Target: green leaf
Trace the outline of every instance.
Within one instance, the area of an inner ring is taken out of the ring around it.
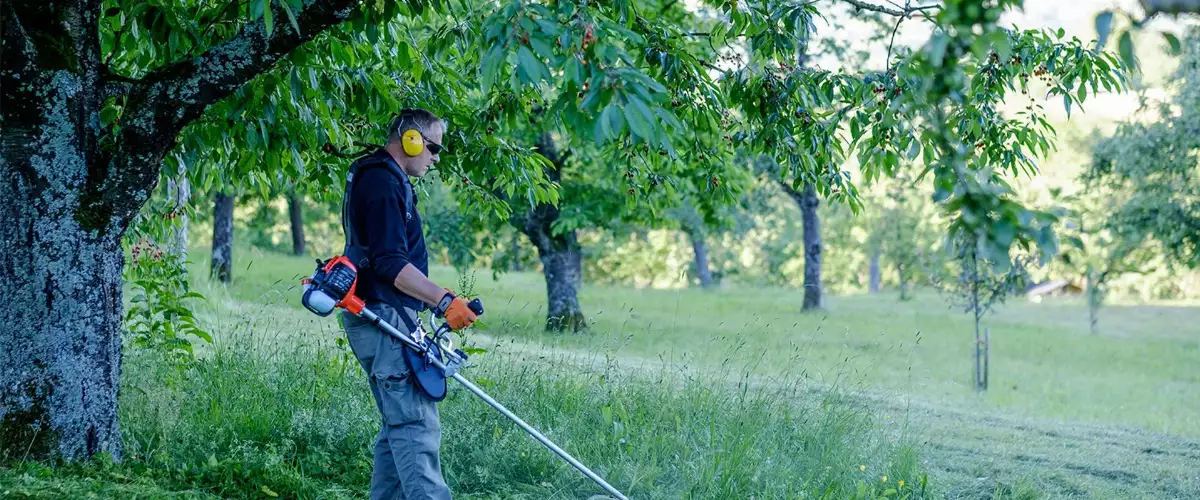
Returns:
[[[1162,33],[1168,45],[1168,54],[1175,56],[1180,56],[1182,53],[1182,48],[1180,40],[1172,33]]]
[[[281,0],[280,3],[281,6],[284,10],[287,16],[297,35],[301,35],[301,31],[292,8],[291,7],[288,0]]]
[[[1098,36],[1097,43],[1097,48],[1102,49],[1106,44],[1107,39],[1110,34],[1113,16],[1113,12],[1109,11],[1103,11],[1095,17],[1095,28]]]
[[[259,489],[265,494],[271,497],[278,497],[278,494],[265,485],[264,485]]]
[[[1131,68],[1136,67],[1136,62],[1134,56],[1134,49],[1130,31],[1126,30],[1121,35],[1118,42],[1119,53],[1123,61]]]
[[[495,78],[500,65],[505,60],[501,56],[501,47],[496,45],[488,54],[485,58],[482,70],[482,90],[486,92],[490,91],[495,82]]]
[[[100,117],[102,125],[107,125],[113,123],[117,116],[119,111],[119,107],[115,105],[110,105],[105,107],[104,107],[100,113]]]
[[[273,15],[269,0],[264,3],[266,3],[265,9],[263,11],[263,19],[268,37],[273,33]]]
[[[554,51],[549,44],[540,38],[532,37],[530,39],[530,44],[537,53],[539,55],[548,59],[553,59],[554,55]]]
[[[583,68],[578,59],[571,57],[568,62],[565,70],[567,79],[574,82],[577,85],[581,85],[584,79],[583,72]]]
[[[518,63],[527,80],[531,83],[535,83],[541,80],[545,68],[543,63],[531,52],[527,46],[521,46],[518,50]]]
[[[596,135],[597,142],[603,142],[609,139],[617,137],[623,129],[624,125],[620,110],[614,103],[610,103],[604,109],[597,124]]]
[[[192,334],[205,341],[210,344],[214,342],[212,336],[203,330],[197,328],[191,330]]]
[[[250,7],[250,20],[254,21],[262,17],[267,4],[267,0],[252,0]]]
[[[654,117],[644,102],[636,96],[629,95],[627,105],[624,109],[626,119],[634,133],[648,142],[653,138],[654,127],[651,121]]]

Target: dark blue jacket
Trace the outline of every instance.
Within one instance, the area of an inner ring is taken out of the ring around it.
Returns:
[[[404,175],[386,150],[380,148],[374,153],[358,160],[351,170],[358,170],[354,174],[346,208],[353,242],[364,247],[371,266],[360,270],[355,293],[369,305],[382,302],[396,308],[407,307],[420,312],[427,306],[421,300],[403,293],[394,286],[395,277],[409,263],[428,276],[428,256],[415,192],[408,177]]]

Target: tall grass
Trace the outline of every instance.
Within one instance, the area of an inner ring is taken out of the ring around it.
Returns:
[[[878,428],[873,410],[836,388],[811,389],[796,379],[761,380],[746,372],[691,372],[663,363],[657,370],[630,369],[599,352],[571,354],[507,342],[475,357],[466,372],[494,397],[629,496],[638,499],[697,498],[862,498],[900,487],[898,493],[921,496],[924,483],[913,448],[907,445],[904,434]],[[123,463],[57,467],[23,463],[0,471],[0,496],[18,498],[82,497],[93,491],[104,497],[364,498],[371,473],[371,446],[379,424],[362,371],[336,333],[314,331],[308,322],[214,303],[218,340],[190,366],[177,367],[148,352],[127,351],[120,401],[125,450]],[[439,405],[444,430],[442,456],[447,480],[457,498],[583,499],[604,492],[485,403],[454,383],[451,395]]]

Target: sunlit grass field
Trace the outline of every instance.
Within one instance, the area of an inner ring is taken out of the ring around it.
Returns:
[[[584,284],[580,298],[592,328],[585,334],[544,333],[544,281],[539,273],[511,273],[494,280],[487,270],[460,275],[453,268],[435,267],[434,280],[485,300],[484,324],[466,333],[465,342],[487,349],[466,372],[490,393],[634,498],[990,498],[1200,498],[1200,465],[1197,309],[1187,304],[1115,306],[1104,310],[1101,334],[1088,334],[1085,308],[1073,302],[1014,300],[985,319],[992,338],[990,390],[978,395],[970,388],[972,323],[932,293],[901,303],[894,295],[831,297],[824,312],[800,314],[798,290],[732,287],[715,290],[650,290]],[[234,283],[223,285],[207,280],[208,254],[192,250],[192,283],[208,300],[192,305],[216,341],[198,346],[198,361],[186,368],[173,367],[151,353],[127,351],[121,400],[125,463],[56,467],[27,463],[0,467],[0,496],[16,498],[362,498],[370,475],[369,448],[377,419],[360,372],[343,344],[336,317],[320,318],[301,308],[299,280],[313,272],[315,260],[242,248],[235,249]],[[588,499],[600,490],[491,409],[460,389],[442,404],[446,477],[459,499]]]
[[[1191,304],[1147,305],[1117,304],[1102,309],[1099,335],[1089,333],[1086,306],[1077,300],[1049,299],[1037,305],[1019,296],[985,316],[983,326],[991,330],[989,391],[977,395],[971,385],[974,332],[971,317],[932,292],[919,293],[914,300],[901,302],[894,293],[828,298],[825,312],[799,313],[800,289],[731,287],[712,291],[635,289],[584,284],[579,298],[592,327],[586,335],[544,333],[545,281],[539,273],[507,273],[494,280],[490,271],[477,269],[463,276],[451,268],[436,267],[430,272],[435,282],[460,290],[464,281],[486,306],[482,335],[533,340],[546,345],[609,352],[614,356],[667,359],[694,367],[718,368],[730,361],[764,375],[787,373],[825,382],[880,390],[893,396],[953,405],[959,408],[1004,411],[1025,416],[1126,426],[1169,434],[1200,438],[1200,307]],[[237,255],[234,285],[227,291],[240,300],[299,307],[299,279],[312,273],[315,260],[246,250]],[[207,272],[207,254],[195,251],[191,257],[195,274]]]

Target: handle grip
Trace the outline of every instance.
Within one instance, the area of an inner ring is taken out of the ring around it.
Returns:
[[[484,311],[482,303],[479,298],[475,298],[468,303],[468,308],[478,316],[483,314]]]

